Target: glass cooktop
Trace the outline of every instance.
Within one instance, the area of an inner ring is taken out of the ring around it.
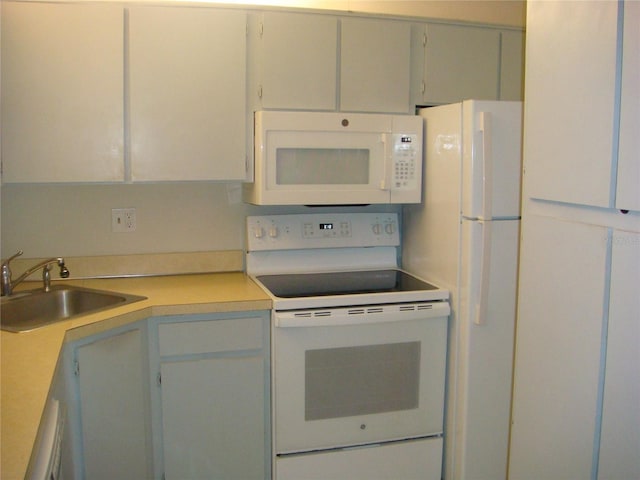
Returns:
[[[407,273],[397,270],[391,269],[387,270],[374,270],[314,273],[262,275],[256,277],[274,296],[284,298],[296,298],[316,296],[345,295],[392,292],[406,292],[426,290],[435,290],[439,288],[420,280]]]

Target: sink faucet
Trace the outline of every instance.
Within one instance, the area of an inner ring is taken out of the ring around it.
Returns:
[[[70,273],[66,266],[63,257],[55,257],[40,262],[27,270],[19,277],[15,280],[12,280],[12,273],[10,267],[10,262],[17,257],[22,255],[24,251],[20,251],[8,258],[1,261],[1,296],[10,296],[14,288],[34,272],[41,268],[44,270],[42,275],[45,293],[50,291],[50,276],[51,264],[57,263],[60,268],[60,278],[68,278]]]

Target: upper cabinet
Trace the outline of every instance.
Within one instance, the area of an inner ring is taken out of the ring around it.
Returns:
[[[412,110],[409,100],[411,61],[411,28],[408,22],[359,18],[341,18],[329,15],[276,12],[264,12],[255,16],[251,26],[250,63],[252,67],[250,92],[253,109],[277,109],[407,113]]]
[[[2,158],[2,181],[6,183],[89,183],[191,181],[252,181],[252,117],[255,110],[266,109],[414,114],[416,105],[451,103],[469,98],[519,100],[522,94],[522,31],[505,28],[425,22],[414,19],[261,8],[238,8],[227,6],[96,2],[47,3],[7,0],[2,3],[1,32],[2,67],[1,118],[3,129]],[[633,98],[633,80],[623,94]],[[638,142],[633,134],[626,139]]]
[[[498,98],[499,70],[500,53],[499,48],[500,34],[497,30],[473,27],[439,24],[427,24],[424,64],[424,86],[423,101],[427,104],[442,104],[458,102],[464,99],[490,99],[494,100]]]
[[[502,31],[500,35],[501,40],[500,45],[500,82],[499,99],[507,101],[522,101],[524,97],[524,33],[521,31],[510,30],[508,31]]]
[[[640,11],[635,1],[619,2],[539,2],[528,13],[528,21],[544,27],[528,33],[527,48],[527,63],[546,68],[529,69],[527,77],[528,132],[525,138],[525,172],[529,197],[583,205],[630,210],[640,210],[640,158],[638,154],[640,119],[640,109],[638,105],[640,41],[638,21]]]
[[[253,48],[250,52],[253,68],[251,97],[257,109],[276,109],[336,110],[336,91],[338,20],[332,16],[274,12],[264,12],[253,17],[251,25]]]
[[[127,29],[122,6],[99,4],[49,4],[30,2],[4,2],[2,14],[2,72],[3,182],[94,182],[216,180],[244,180],[246,176],[246,13],[238,10],[148,6],[134,6],[127,10]]]
[[[640,36],[640,2],[627,1],[624,6],[623,44],[622,55],[620,114],[619,145],[617,172],[616,208],[620,209],[640,211],[640,134],[640,100]]]
[[[244,180],[246,168],[245,132],[246,128],[245,98],[246,94],[246,13],[242,11],[206,8],[140,6],[129,8],[129,79],[131,159],[131,180],[137,181],[224,180]]]
[[[105,4],[54,4],[2,1],[2,148],[3,182],[99,182],[122,181],[124,177],[123,107],[123,11],[121,7]]]
[[[409,113],[410,109],[411,34],[411,27],[409,23],[400,21],[347,18],[341,21],[340,79],[340,110],[347,111],[370,112]]]
[[[523,32],[515,30],[502,30],[490,27],[427,23],[421,35],[414,35],[414,48],[418,48],[415,41],[422,42],[423,58],[416,59],[423,67],[420,89],[414,96],[414,103],[429,105],[453,103],[468,99],[495,100],[522,100],[523,82]]]

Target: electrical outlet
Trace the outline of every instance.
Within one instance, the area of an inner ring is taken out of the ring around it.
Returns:
[[[134,232],[136,229],[136,208],[120,208],[118,209],[112,209],[112,232]]]

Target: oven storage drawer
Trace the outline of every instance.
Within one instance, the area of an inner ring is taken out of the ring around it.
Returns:
[[[334,479],[365,480],[441,480],[442,450],[443,441],[440,436],[425,439],[413,440],[368,446],[362,448],[335,450],[326,452],[284,456],[276,458],[276,480],[319,480]]]

